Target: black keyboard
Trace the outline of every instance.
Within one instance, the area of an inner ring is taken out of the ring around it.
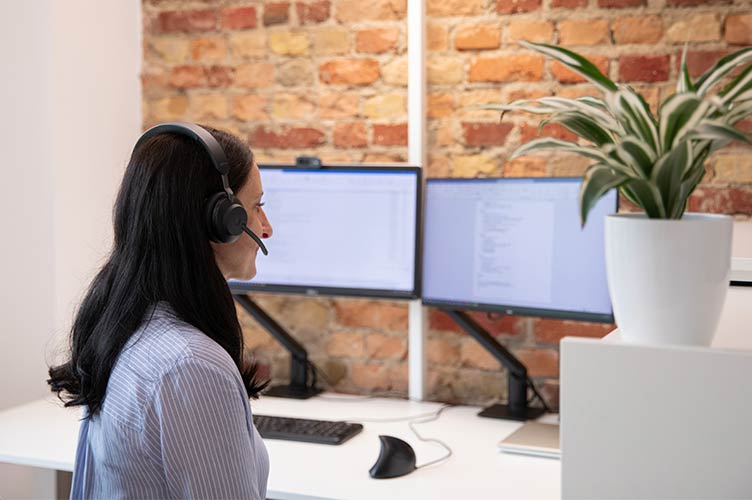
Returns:
[[[362,431],[363,427],[361,424],[355,424],[339,421],[332,421],[292,418],[275,416],[259,415],[253,414],[254,423],[262,438],[269,439],[275,439],[324,444],[337,445],[341,444]]]

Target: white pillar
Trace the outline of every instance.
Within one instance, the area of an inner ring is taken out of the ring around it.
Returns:
[[[426,140],[425,105],[426,99],[425,40],[425,0],[408,0],[407,20],[408,36],[408,163],[425,168],[426,162]],[[410,301],[409,308],[409,329],[408,333],[409,351],[409,399],[420,401],[426,397],[426,338],[427,322],[421,299]],[[422,231],[422,227],[416,228]]]

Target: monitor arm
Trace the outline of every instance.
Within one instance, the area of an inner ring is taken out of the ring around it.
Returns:
[[[246,294],[233,294],[235,301],[247,312],[290,353],[290,383],[286,386],[275,386],[264,392],[265,395],[298,399],[307,399],[321,392],[321,390],[311,386],[308,379],[309,367],[308,354],[304,347],[297,341],[280,325]]]
[[[529,381],[526,367],[509,351],[497,341],[484,329],[468,315],[464,312],[450,309],[442,309],[450,318],[466,332],[474,338],[496,359],[508,370],[508,400],[507,405],[494,405],[480,412],[479,416],[517,420],[523,421],[535,418],[543,413],[544,409],[528,407],[527,392]]]

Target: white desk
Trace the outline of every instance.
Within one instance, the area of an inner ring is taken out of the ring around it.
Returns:
[[[405,422],[378,423],[364,422],[364,431],[339,447],[273,440],[266,440],[271,466],[268,488],[268,498],[280,500],[329,499],[343,500],[424,499],[434,500],[463,498],[484,499],[559,499],[561,490],[560,462],[556,460],[499,453],[495,447],[498,441],[518,428],[520,424],[516,422],[476,417],[479,408],[462,406],[446,409],[438,420],[416,426],[422,436],[440,438],[452,448],[453,456],[446,462],[418,470],[404,477],[384,480],[372,480],[367,473],[379,454],[379,434],[393,435],[410,443],[416,451],[418,465],[442,456],[445,452],[439,445],[419,441]],[[80,410],[66,409],[51,399],[38,401],[0,412],[0,462],[69,471],[73,469]],[[254,412],[261,414],[327,419],[363,419],[401,417],[435,411],[440,403],[419,403],[394,399],[367,399],[328,394],[308,401],[268,398],[252,402]],[[555,421],[555,416],[546,416],[547,421]]]

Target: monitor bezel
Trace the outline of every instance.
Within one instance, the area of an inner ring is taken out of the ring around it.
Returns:
[[[421,167],[408,165],[370,164],[357,165],[353,164],[328,164],[317,167],[303,167],[292,164],[278,163],[258,163],[259,168],[266,170],[290,170],[310,172],[322,171],[385,172],[406,172],[415,173],[417,177],[416,187],[415,236],[415,246],[413,284],[413,289],[407,291],[387,289],[357,288],[317,286],[271,284],[254,283],[253,280],[228,282],[231,293],[236,294],[253,293],[257,292],[314,296],[331,296],[401,300],[410,300],[420,298],[422,281],[422,237],[424,182]]]
[[[472,310],[474,311],[512,315],[527,316],[556,319],[604,323],[614,323],[613,304],[611,304],[611,314],[585,312],[581,311],[560,309],[548,309],[525,307],[514,305],[491,304],[480,302],[465,302],[434,299],[422,297],[422,305],[444,309]],[[514,181],[554,182],[559,181],[577,181],[582,182],[583,177],[569,176],[562,176],[558,177],[500,177],[466,178],[434,177],[426,179],[424,198],[427,199],[428,184],[434,182],[481,183],[485,182]],[[620,197],[617,189],[614,211],[618,211]],[[421,267],[421,274],[425,271]]]

